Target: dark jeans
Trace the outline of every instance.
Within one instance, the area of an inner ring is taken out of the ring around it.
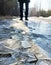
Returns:
[[[28,9],[29,3],[25,3],[25,18],[26,20],[28,16]],[[22,20],[23,16],[23,5],[24,3],[21,2],[20,5],[20,17]]]

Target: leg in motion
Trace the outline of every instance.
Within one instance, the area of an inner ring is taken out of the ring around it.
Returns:
[[[24,19],[23,18],[23,4],[24,3],[20,2],[20,20]]]
[[[27,7],[29,7],[29,3],[25,3],[26,10],[25,8],[26,12],[25,10],[25,20],[28,20],[28,12],[29,8]]]

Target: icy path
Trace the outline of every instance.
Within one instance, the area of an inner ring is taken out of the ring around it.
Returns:
[[[49,27],[50,29],[51,25],[46,23],[42,23],[38,22],[38,24],[35,20],[33,21],[34,20],[26,21],[28,24],[26,27],[24,20],[23,22],[21,21],[17,18],[14,19],[8,19],[0,20],[0,65],[4,65],[2,64],[7,65],[17,65],[15,64],[20,65],[34,65],[34,63],[30,64],[29,62],[34,62],[36,59],[37,56],[38,60],[37,64],[38,63],[37,65],[49,65],[49,62],[51,65],[50,60],[51,62],[51,58],[48,57],[51,55],[46,54],[46,47],[44,46],[48,45],[46,43],[48,40],[48,43],[50,39],[51,41],[51,37],[47,37],[51,35],[49,35],[50,31],[49,30],[50,30]],[[47,46],[47,52],[51,53],[50,50],[48,51],[49,46],[48,48]],[[42,28],[44,27],[45,28],[44,31],[44,32],[43,34]],[[47,33],[45,31],[46,30],[47,31],[46,27],[47,28],[48,28],[49,33],[48,31]],[[39,45],[44,45],[42,47]],[[8,54],[6,55],[4,56],[4,54]],[[46,35],[45,36],[45,32],[46,34]],[[3,57],[1,57],[2,55]],[[26,60],[26,64],[25,62]]]

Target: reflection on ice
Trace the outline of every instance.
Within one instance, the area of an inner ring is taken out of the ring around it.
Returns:
[[[36,23],[38,22],[29,22],[28,25],[29,29],[30,27],[30,32],[38,34],[47,35],[51,35],[51,24],[47,22],[42,22],[44,21],[40,22]]]
[[[40,26],[39,27],[40,32],[39,30],[40,34],[51,35],[51,24],[47,22],[41,22]]]
[[[29,26],[31,36],[30,37],[34,40],[36,40],[34,42],[36,43],[47,52],[47,53],[51,58],[51,23],[46,22],[44,21],[40,22],[32,21],[34,22],[29,21],[28,24],[28,28]]]

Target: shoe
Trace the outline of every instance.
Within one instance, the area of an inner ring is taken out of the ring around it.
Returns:
[[[28,20],[28,18],[25,18],[25,20]]]
[[[23,20],[23,18],[20,18],[20,20]]]

